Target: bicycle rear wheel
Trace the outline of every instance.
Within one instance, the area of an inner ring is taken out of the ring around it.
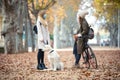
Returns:
[[[91,68],[97,69],[96,68],[98,67],[97,62],[96,56],[95,55],[93,51],[90,46],[89,46],[87,50],[88,50],[89,59],[90,67]]]

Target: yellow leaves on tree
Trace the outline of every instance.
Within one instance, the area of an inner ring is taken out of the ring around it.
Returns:
[[[54,17],[57,16],[57,18],[58,22],[65,17],[66,17],[65,11],[64,7],[57,4],[55,4],[54,7],[50,8],[47,13],[49,14],[48,18],[50,22],[53,22],[54,21]]]
[[[64,8],[69,9],[69,8],[73,8],[74,11],[78,10],[80,2],[80,0],[63,0],[61,1],[64,6]]]
[[[39,10],[38,11],[42,10],[46,10],[54,5],[56,2],[55,0],[28,0],[28,4],[30,7],[31,8],[35,10]]]
[[[54,16],[58,16],[57,17],[58,22],[65,17],[67,17],[66,12],[69,8],[71,8],[75,11],[77,11],[79,6],[80,0],[57,0],[57,2],[53,7],[49,9],[48,14],[50,14],[49,18],[50,22],[53,22],[54,18]]]
[[[114,14],[115,16],[115,13],[119,7],[120,3],[119,2],[118,4],[119,0],[94,0],[94,7],[96,8],[96,12],[95,15],[98,16],[104,15],[109,21],[110,17],[111,19]]]

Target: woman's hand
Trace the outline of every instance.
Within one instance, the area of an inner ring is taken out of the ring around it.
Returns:
[[[80,34],[76,34],[73,36],[75,40],[77,40],[79,36],[80,37],[83,36],[79,33]]]
[[[79,37],[83,36],[79,33],[79,34],[76,35]]]
[[[78,37],[76,33],[74,36],[73,36],[76,41]]]

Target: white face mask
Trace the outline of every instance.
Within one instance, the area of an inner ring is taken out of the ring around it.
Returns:
[[[48,14],[44,14],[43,17],[43,19],[46,19],[47,15]]]

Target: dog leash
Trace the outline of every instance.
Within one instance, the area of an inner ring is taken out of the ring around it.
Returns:
[[[50,53],[51,53],[55,50],[51,50]]]

